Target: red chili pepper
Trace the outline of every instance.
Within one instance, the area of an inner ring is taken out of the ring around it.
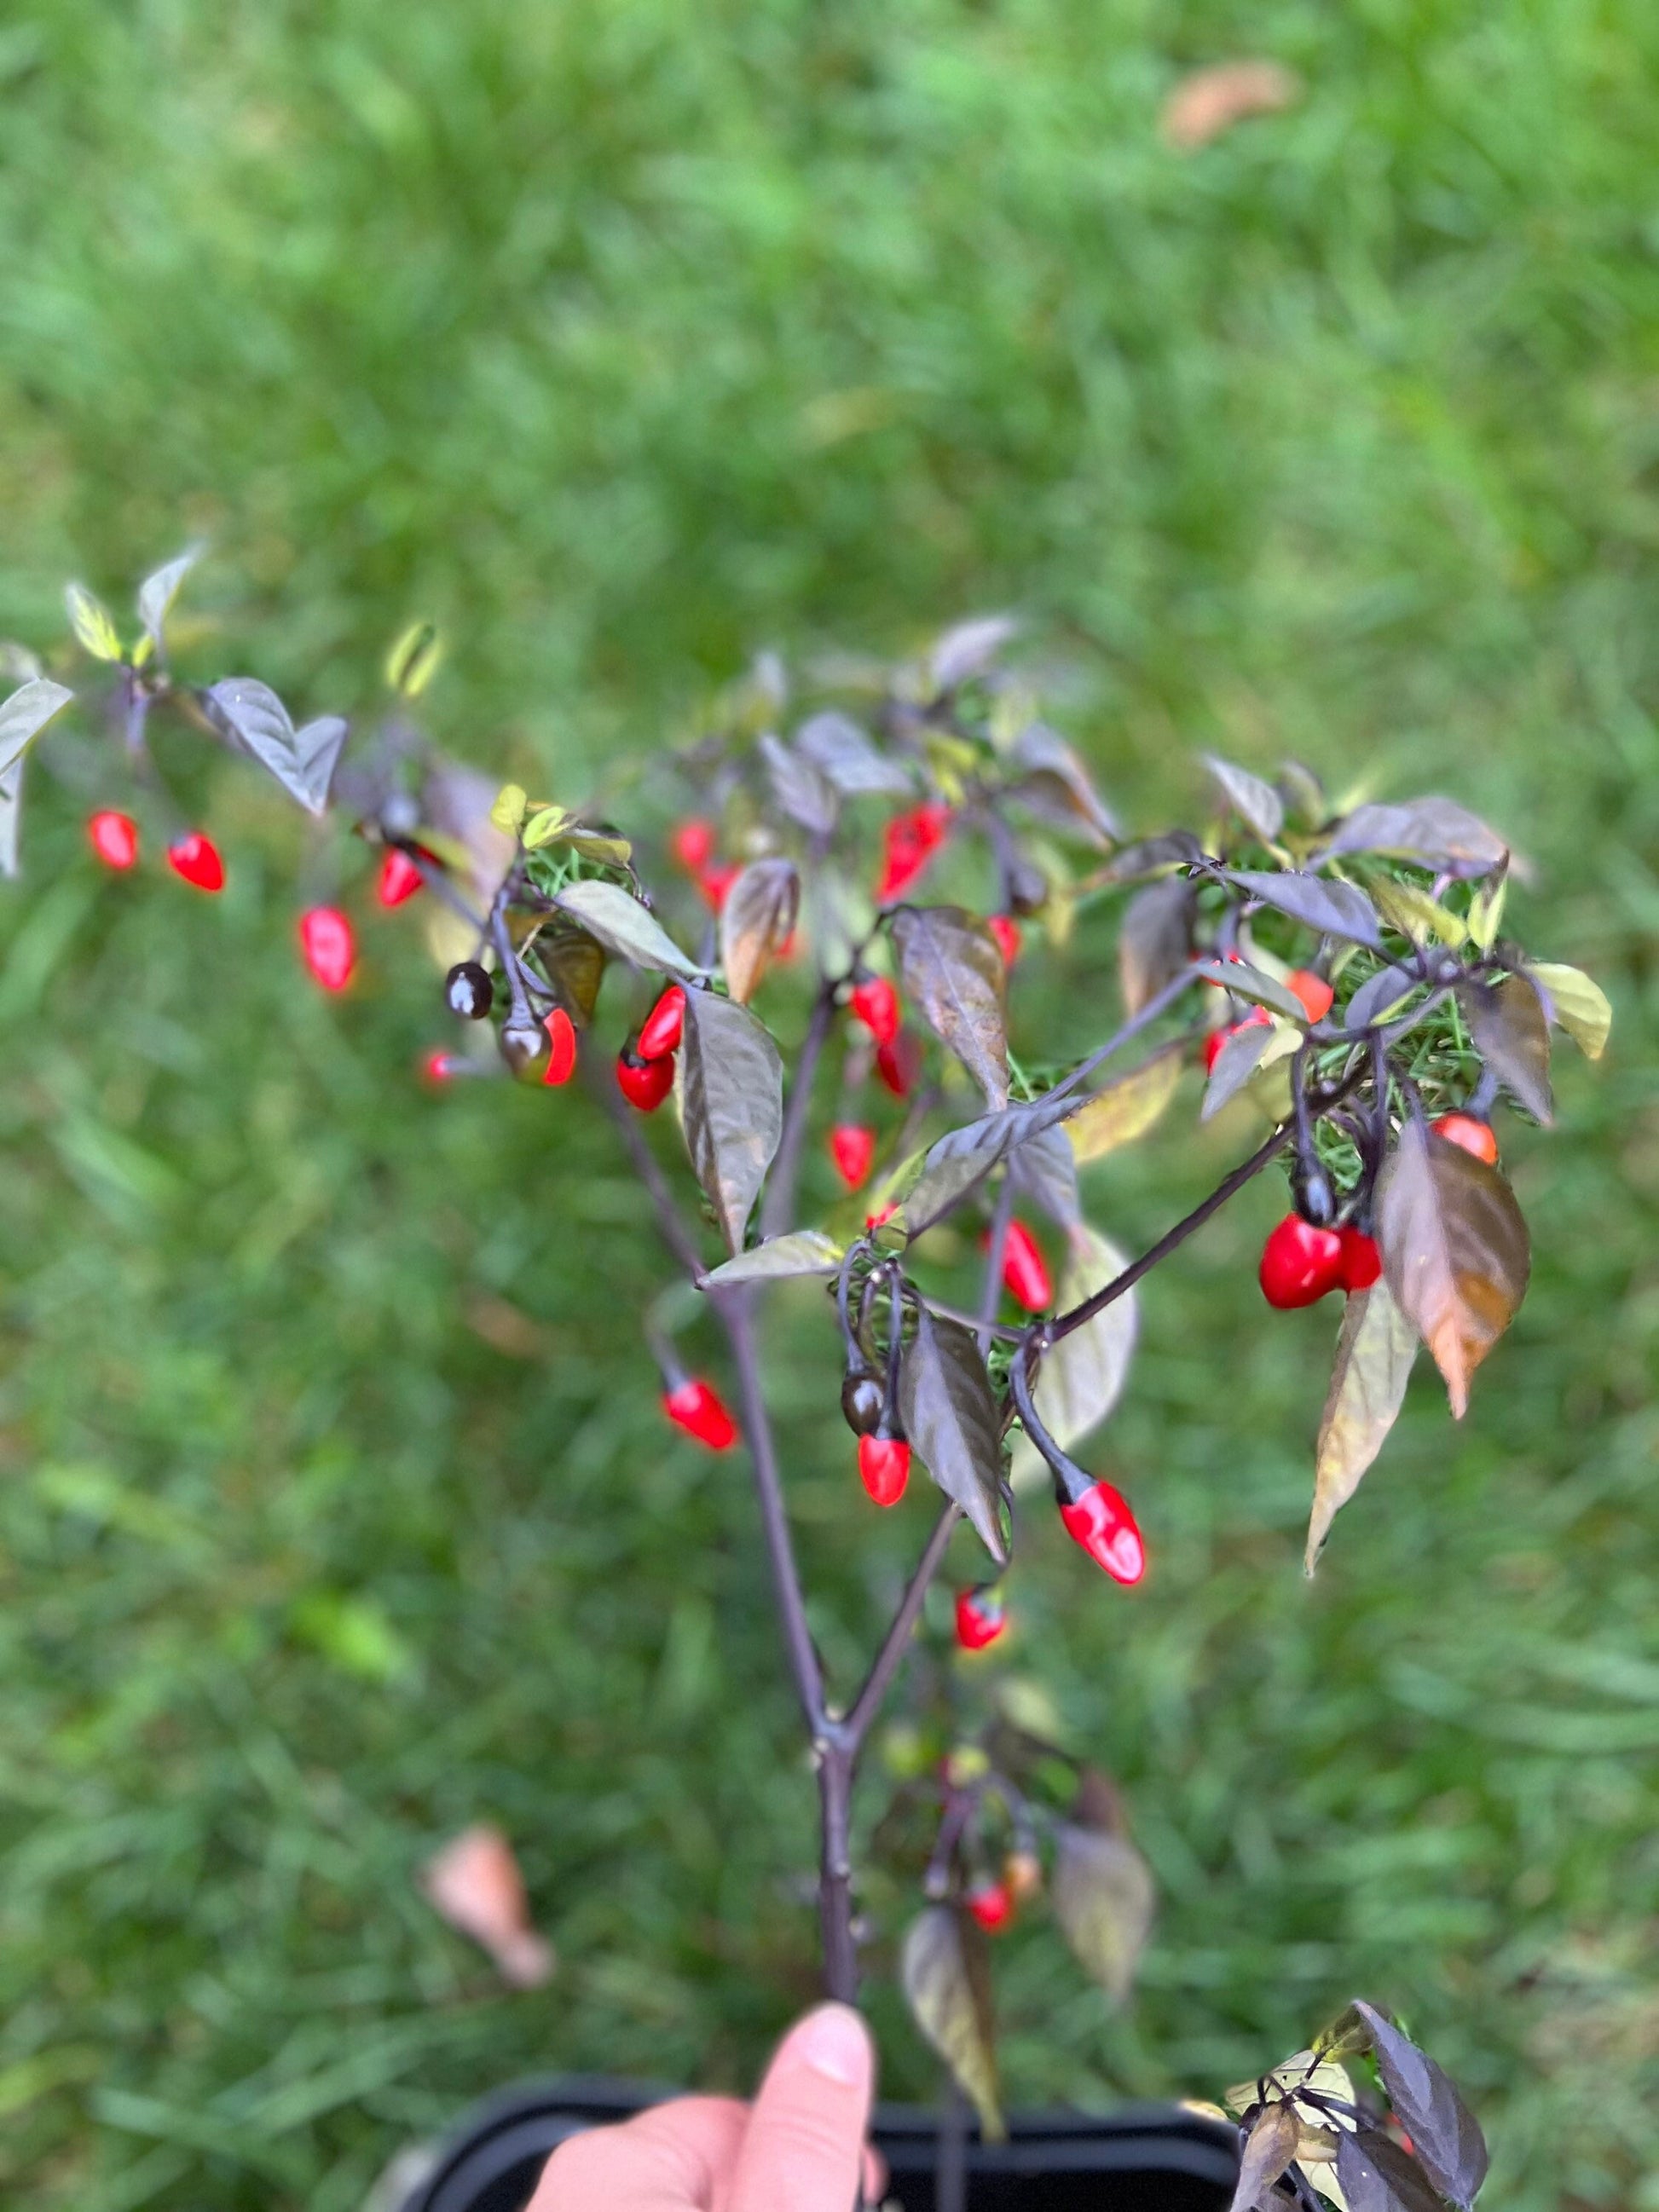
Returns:
[[[672,1053],[652,1060],[642,1059],[637,1051],[625,1046],[618,1056],[617,1069],[618,1086],[630,1104],[642,1113],[654,1112],[673,1087],[676,1060]]]
[[[860,1436],[858,1449],[859,1470],[866,1491],[876,1504],[888,1508],[898,1503],[904,1494],[909,1472],[911,1448],[904,1439],[870,1435]]]
[[[1383,1273],[1382,1256],[1373,1237],[1349,1224],[1337,1231],[1340,1245],[1339,1283],[1345,1292],[1352,1293],[1370,1289]]]
[[[854,985],[849,995],[849,1011],[868,1030],[878,1046],[890,1045],[899,1033],[902,1017],[897,994],[890,981],[882,976],[869,976]]]
[[[89,816],[86,826],[88,838],[96,856],[107,867],[115,872],[125,872],[137,865],[139,846],[137,826],[131,817],[115,810],[100,810]]]
[[[1310,1021],[1318,1022],[1328,1013],[1334,1000],[1334,991],[1328,981],[1313,971],[1297,968],[1285,977],[1286,988],[1302,1004]]]
[[[1259,1268],[1259,1283],[1267,1302],[1277,1309],[1288,1310],[1312,1304],[1337,1287],[1341,1277],[1343,1249],[1340,1234],[1331,1230],[1316,1228],[1292,1212],[1276,1225],[1265,1242]]]
[[[715,827],[706,819],[693,817],[677,824],[670,835],[668,842],[671,854],[686,872],[695,877],[699,876],[712,860],[716,842]]]
[[[660,1402],[668,1419],[711,1451],[720,1452],[728,1449],[737,1441],[738,1431],[734,1419],[713,1386],[701,1378],[687,1378],[665,1391]]]
[[[377,902],[384,908],[395,908],[419,892],[423,887],[424,878],[419,867],[411,857],[399,848],[387,848],[382,857],[376,888]]]
[[[222,860],[216,846],[203,832],[191,831],[167,846],[167,860],[175,873],[185,882],[205,892],[216,893],[222,890],[226,878]]]
[[[1016,1219],[1009,1223],[1004,1247],[1002,1276],[1005,1287],[1018,1304],[1031,1313],[1045,1312],[1054,1303],[1053,1285],[1046,1260],[1030,1230]]]
[[[875,1129],[863,1124],[836,1124],[830,1132],[829,1144],[831,1156],[839,1176],[848,1190],[860,1188],[868,1178],[874,1158],[877,1139]]]
[[[636,1046],[641,1057],[650,1061],[676,1051],[682,1040],[685,1000],[684,990],[679,985],[671,985],[661,994],[641,1027]]]
[[[550,1048],[543,1080],[544,1086],[559,1086],[568,1082],[574,1073],[577,1059],[577,1036],[572,1019],[562,1007],[556,1007],[545,1018],[544,1024],[549,1036]]]
[[[997,941],[1006,969],[1011,969],[1019,957],[1023,941],[1022,933],[1017,921],[1008,915],[994,915],[988,918],[988,927]]]
[[[969,1913],[981,1929],[991,1935],[1000,1931],[1011,1921],[1014,1908],[1012,1895],[1004,1882],[993,1881],[979,1884],[969,1891],[964,1900]]]
[[[334,994],[346,989],[354,970],[356,952],[355,933],[349,917],[337,907],[323,906],[308,908],[300,918],[298,928],[302,956],[311,974],[323,989]]]
[[[994,1592],[981,1587],[959,1591],[955,1601],[955,1626],[957,1643],[963,1650],[972,1652],[988,1648],[1000,1638],[1009,1623],[1006,1609]]]
[[[1431,1127],[1437,1135],[1488,1164],[1496,1164],[1498,1156],[1498,1144],[1491,1123],[1465,1113],[1454,1112],[1431,1121]]]
[[[1146,1556],[1143,1540],[1129,1505],[1115,1486],[1103,1479],[1094,1482],[1080,1498],[1060,1504],[1060,1518],[1069,1535],[1112,1577],[1125,1586],[1137,1583],[1145,1573]]]

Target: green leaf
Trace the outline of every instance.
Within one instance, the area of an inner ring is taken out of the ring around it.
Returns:
[[[730,887],[720,915],[719,933],[721,965],[732,998],[744,1005],[752,998],[772,957],[781,951],[795,927],[800,898],[800,880],[793,860],[775,857],[757,860],[745,866]]]
[[[520,833],[522,843],[527,851],[538,849],[560,837],[577,819],[566,810],[556,805],[546,805],[542,807],[522,825]],[[492,808],[492,819],[495,818]]]
[[[1526,1225],[1509,1185],[1498,1170],[1430,1132],[1415,1115],[1406,1123],[1379,1184],[1376,1225],[1389,1287],[1402,1314],[1417,1328],[1445,1380],[1454,1416],[1462,1417],[1473,1373],[1510,1323],[1524,1294],[1529,1271],[1529,1243]]]
[[[1459,985],[1456,994],[1464,1010],[1475,1045],[1488,1066],[1516,1101],[1546,1127],[1553,1120],[1548,1024],[1539,990],[1525,974],[1509,977],[1497,988],[1472,979]]]
[[[46,678],[35,678],[26,683],[0,705],[0,775],[9,770],[41,730],[74,698],[73,691]]]
[[[837,1276],[846,1249],[822,1231],[804,1229],[770,1238],[720,1264],[701,1279],[705,1289],[746,1281]]]
[[[606,950],[641,969],[691,978],[704,972],[680,950],[644,905],[619,885],[592,879],[570,884],[556,895],[556,905],[580,923]]]
[[[1549,1018],[1565,1029],[1589,1058],[1598,1060],[1605,1049],[1611,1029],[1612,1006],[1605,993],[1583,971],[1567,964],[1530,963],[1525,971],[1546,994]]]
[[[999,1410],[974,1332],[958,1323],[936,1316],[924,1306],[918,1310],[915,1336],[904,1348],[900,1375],[901,1412],[905,1433],[939,1488],[963,1510],[996,1563],[1005,1565],[1008,1555],[1001,1528],[1000,1501],[1002,1461]]]
[[[681,1102],[687,1143],[695,1171],[734,1255],[743,1250],[749,1216],[779,1144],[782,1123],[782,1064],[776,1046],[763,1024],[745,1009],[711,991],[687,991],[680,1066]],[[588,884],[574,888],[592,890],[609,886]]]
[[[1007,1045],[1003,998],[1006,971],[994,937],[978,918],[957,907],[906,908],[895,912],[889,927],[900,965],[902,987],[936,1033],[961,1061],[994,1109],[1006,1106],[1008,1097]]]
[[[1152,1877],[1140,1853],[1122,1836],[1068,1822],[1057,1823],[1051,1899],[1055,1917],[1067,1943],[1085,1971],[1120,2005],[1127,1998],[1152,1922],[1156,1899]]]
[[[525,820],[528,806],[527,796],[523,787],[508,782],[501,787],[490,808],[489,817],[494,824],[507,835],[516,837]]]
[[[1490,951],[1495,943],[1504,908],[1509,879],[1508,860],[1477,886],[1470,899],[1468,923],[1469,940],[1481,951]]]
[[[331,783],[349,728],[344,719],[336,716],[320,717],[296,731],[282,701],[273,690],[256,679],[237,677],[216,683],[201,697],[220,729],[258,760],[307,811],[319,817],[325,811]]]
[[[1033,1401],[1042,1421],[1062,1448],[1070,1449],[1109,1416],[1121,1395],[1134,1349],[1139,1325],[1138,1298],[1133,1289],[1044,1352],[1033,1385]],[[1120,1275],[1128,1261],[1121,1249],[1090,1224],[1081,1224],[1072,1234],[1057,1288],[1057,1310],[1066,1311],[1097,1293]],[[1015,1443],[1012,1465],[1018,1481],[1042,1470],[1045,1463],[1023,1434]]]
[[[1336,1513],[1352,1497],[1380,1451],[1401,1408],[1418,1346],[1417,1332],[1398,1309],[1386,1280],[1380,1279],[1368,1289],[1348,1295],[1338,1340],[1330,1385],[1321,1422],[1316,1453],[1315,1492],[1304,1557],[1304,1571],[1311,1577]]]
[[[164,625],[185,577],[198,561],[204,549],[199,545],[191,547],[146,577],[137,592],[137,609],[143,628],[158,654],[164,651]]]
[[[1470,933],[1466,921],[1443,906],[1418,884],[1384,878],[1372,878],[1367,887],[1371,901],[1385,921],[1419,946],[1431,937],[1449,947],[1462,945]]]
[[[910,1925],[902,1945],[900,1972],[903,1994],[921,2033],[943,2060],[976,2111],[987,2141],[1001,2141],[1006,2134],[1000,2110],[984,1939],[981,1931],[951,1906],[941,1904],[930,1906]]]
[[[73,632],[84,650],[94,658],[106,663],[119,663],[124,658],[119,637],[111,616],[100,600],[82,585],[74,581],[65,587],[65,605]]]
[[[397,640],[390,650],[385,666],[385,678],[388,686],[406,700],[414,700],[427,689],[442,658],[443,646],[440,633],[429,621],[416,621]]]

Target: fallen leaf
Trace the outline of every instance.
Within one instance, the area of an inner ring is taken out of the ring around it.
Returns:
[[[556,1969],[553,1948],[532,1926],[522,1876],[511,1847],[499,1828],[483,1823],[469,1827],[444,1846],[423,1869],[420,1882],[424,1893],[442,1917],[489,1953],[504,1979],[516,1988],[532,1988],[549,1981]]]
[[[1164,142],[1180,153],[1199,151],[1243,119],[1285,110],[1297,99],[1302,87],[1295,73],[1272,61],[1246,60],[1217,64],[1191,72],[1177,83],[1165,102],[1159,122]]]

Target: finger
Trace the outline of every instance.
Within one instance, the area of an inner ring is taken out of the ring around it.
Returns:
[[[653,2107],[627,2123],[584,2130],[559,2147],[548,2161],[526,2212],[708,2212],[728,2191],[749,2118],[748,2107],[735,2099],[685,2097]]]
[[[889,2178],[886,2162],[882,2154],[872,2147],[866,2147],[863,2154],[862,2176],[862,2193],[866,2204],[874,2206],[879,2206],[884,2198]]]
[[[759,2092],[738,2156],[729,2212],[849,2212],[860,2181],[873,2082],[874,2055],[867,2031],[856,2012],[841,2004],[819,2007],[793,2029],[779,2048]]]

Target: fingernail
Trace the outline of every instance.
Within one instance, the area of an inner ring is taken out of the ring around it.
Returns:
[[[841,2004],[827,2004],[808,2016],[798,2030],[793,2039],[799,2057],[805,2064],[824,2077],[844,2086],[861,2086],[869,2075],[872,2051],[867,2033],[858,2014]]]

